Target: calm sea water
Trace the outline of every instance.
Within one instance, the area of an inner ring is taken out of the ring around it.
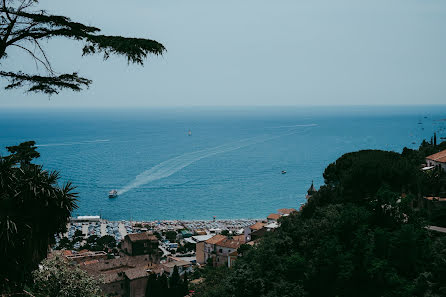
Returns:
[[[77,187],[80,197],[75,215],[98,215],[111,220],[131,219],[138,220],[173,219],[250,218],[261,218],[280,208],[291,207],[298,208],[305,200],[305,194],[312,181],[318,186],[323,183],[322,173],[325,167],[346,152],[368,149],[382,149],[400,152],[404,146],[416,148],[423,138],[429,139],[436,130],[438,137],[446,136],[446,122],[440,120],[446,117],[446,106],[421,106],[415,107],[339,107],[206,109],[202,108],[130,110],[24,110],[0,110],[0,153],[5,154],[5,146],[14,145],[27,140],[35,140],[39,146],[40,161],[46,168],[60,170],[63,181],[71,180]],[[110,200],[107,195],[110,189],[117,189],[121,195]],[[192,135],[187,136],[190,128]]]

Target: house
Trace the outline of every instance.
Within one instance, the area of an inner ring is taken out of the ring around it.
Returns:
[[[175,265],[177,267],[179,275],[182,276],[185,272],[189,273],[192,272],[193,268],[193,264],[189,261],[177,260],[170,259],[170,260],[174,260],[163,264],[161,264],[162,269],[170,276],[172,275]]]
[[[237,236],[233,237],[228,237],[221,235],[217,235],[209,239],[204,242],[204,246],[203,257],[205,262],[211,261],[213,266],[230,265],[230,254],[237,250],[240,246],[245,243],[244,239],[244,235]]]
[[[283,216],[286,215],[290,215],[292,213],[297,212],[297,210],[293,208],[282,208],[284,209],[280,209],[279,208],[278,213]]]
[[[273,214],[268,215],[267,220],[268,222],[277,221],[281,216],[282,215],[275,213],[271,213]]]
[[[100,286],[103,292],[107,296],[117,296],[140,297],[144,297],[146,292],[146,288],[149,275],[155,271],[160,270],[160,265],[151,263],[150,255],[140,255],[138,256],[125,256],[113,259],[91,261],[87,261],[80,265],[79,267],[93,277],[100,280]]]
[[[137,233],[129,234],[124,237],[124,240],[121,245],[121,249],[127,254],[133,256],[147,254],[151,254],[155,256],[158,255],[158,239],[154,235],[147,232]]]
[[[435,166],[439,166],[444,170],[446,170],[446,150],[444,150],[439,152],[426,157],[426,159],[425,157],[427,167]]]
[[[245,242],[248,242],[252,240],[252,233],[262,229],[266,224],[262,222],[259,221],[252,225],[244,228],[244,238]]]
[[[199,235],[195,236],[191,236],[193,237],[187,239],[188,242],[196,244],[196,262],[200,264],[205,264],[204,251],[204,247],[205,241],[213,237],[213,235]]]

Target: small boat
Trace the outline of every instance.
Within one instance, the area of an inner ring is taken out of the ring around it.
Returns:
[[[114,189],[110,191],[108,195],[109,198],[114,198],[118,196],[118,194],[117,190]]]
[[[189,128],[188,135],[189,136],[193,135],[192,134],[191,130]]]
[[[282,174],[286,174],[287,172],[284,170],[281,171]]]

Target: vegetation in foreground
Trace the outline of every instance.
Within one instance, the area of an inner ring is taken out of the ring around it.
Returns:
[[[246,251],[231,269],[218,269],[207,274],[204,284],[197,289],[198,296],[209,297],[216,296],[249,297],[298,296],[351,297],[366,296],[434,297],[446,296],[446,235],[425,229],[428,223],[444,223],[444,212],[430,218],[422,211],[412,206],[423,195],[438,195],[444,193],[446,184],[444,172],[437,170],[426,172],[419,171],[425,156],[446,148],[446,142],[438,146],[424,142],[418,151],[406,149],[401,153],[369,150],[346,154],[327,167],[324,173],[325,184],[308,202],[301,212],[282,219],[280,228],[260,241],[253,249]]]

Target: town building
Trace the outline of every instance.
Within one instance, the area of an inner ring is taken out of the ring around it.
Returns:
[[[147,232],[141,233],[134,233],[126,235],[123,240],[121,244],[121,249],[127,254],[131,256],[150,254],[154,256],[154,260],[158,258],[157,256],[159,252],[158,251],[158,239],[154,235]]]
[[[85,261],[78,266],[85,271],[91,276],[96,278],[101,281],[100,286],[105,296],[145,297],[148,277],[151,273],[160,273],[162,270],[160,264],[152,264],[151,261],[150,255],[141,255],[139,256],[124,256],[119,258],[104,260]]]
[[[207,263],[211,262],[213,266],[230,265],[230,254],[237,250],[241,244],[245,243],[244,235],[236,236],[232,237],[228,237],[221,235],[216,235],[210,239],[209,239],[204,242],[204,246],[203,257],[205,262]]]
[[[291,213],[297,212],[297,210],[293,208],[282,208],[284,209],[280,209],[279,208],[278,213],[283,216],[293,214]]]
[[[161,264],[161,268],[162,268],[164,272],[171,276],[173,272],[175,266],[177,267],[179,275],[183,276],[185,272],[190,273],[193,271],[193,265],[190,261],[177,260],[173,258],[169,258],[167,263],[165,263]]]
[[[280,214],[274,213],[270,213],[272,214],[268,215],[267,220],[268,222],[277,221],[281,216]]]
[[[259,230],[262,230],[265,226],[266,224],[262,222],[259,221],[252,225],[244,228],[244,234],[245,242],[248,242],[255,239],[251,238],[253,237],[253,233],[254,233],[254,237],[260,233]]]
[[[437,153],[430,155],[425,158],[427,167],[435,166],[439,166],[444,170],[446,170],[446,150],[444,150]]]

